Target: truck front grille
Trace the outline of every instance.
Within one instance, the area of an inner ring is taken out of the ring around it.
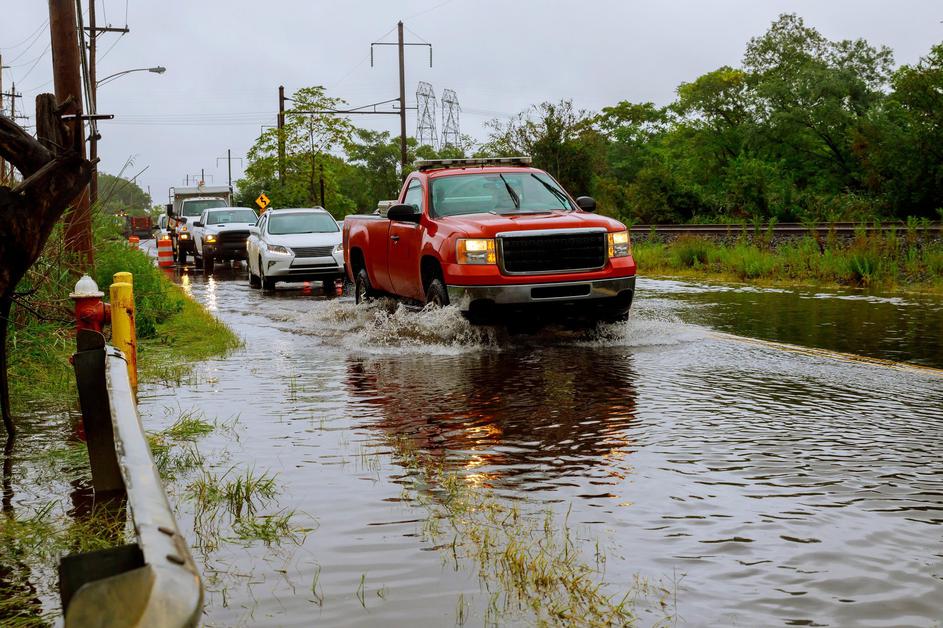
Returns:
[[[227,230],[223,230],[217,235],[217,239],[220,244],[239,244],[240,246],[244,246],[249,234],[248,230],[235,230],[231,231]]]
[[[596,270],[605,265],[606,251],[605,233],[585,233],[559,234],[537,236],[513,236],[499,238],[503,271],[519,274]]]

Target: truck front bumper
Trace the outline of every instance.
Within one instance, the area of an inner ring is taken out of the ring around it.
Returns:
[[[560,304],[608,300],[618,301],[620,296],[630,304],[635,287],[636,276],[555,283],[476,286],[449,285],[448,290],[450,303],[459,307],[463,312],[497,306],[518,306],[542,304]]]

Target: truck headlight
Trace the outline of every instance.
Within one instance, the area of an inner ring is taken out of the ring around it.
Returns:
[[[267,249],[270,254],[279,255],[285,255],[289,256],[294,254],[293,253],[290,248],[280,245],[273,245],[269,244],[271,245],[267,245]]]
[[[207,243],[215,243],[217,239],[216,236],[212,235],[207,235],[204,241]]]
[[[631,247],[628,230],[616,232],[611,232],[607,234],[608,242],[608,254],[610,258],[619,257],[625,257],[631,255]]]
[[[459,239],[457,242],[457,260],[459,264],[496,264],[496,252],[494,239]]]
[[[190,236],[186,233],[180,233],[179,235],[179,239],[183,240],[187,240],[189,237]]]

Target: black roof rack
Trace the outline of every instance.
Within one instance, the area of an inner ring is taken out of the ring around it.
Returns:
[[[515,157],[502,157],[447,159],[442,159],[418,160],[415,165],[419,171],[425,171],[435,169],[464,168],[473,167],[502,166],[522,166],[526,167],[532,165],[532,159],[527,156],[517,156]]]

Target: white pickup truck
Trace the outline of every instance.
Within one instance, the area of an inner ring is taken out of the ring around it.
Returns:
[[[246,260],[246,241],[249,235],[249,228],[256,225],[258,217],[253,209],[242,207],[208,208],[191,224],[190,233],[195,249],[195,257],[199,263],[201,260],[205,272],[211,275],[216,261]]]

